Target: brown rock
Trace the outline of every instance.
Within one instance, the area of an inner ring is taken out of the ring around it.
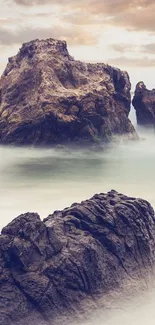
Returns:
[[[131,103],[130,92],[131,87],[128,74],[125,72],[105,64],[92,64],[76,61],[69,55],[65,41],[59,41],[51,39],[45,40],[35,40],[23,45],[18,54],[10,59],[0,81],[0,142],[4,144],[21,144],[48,145],[70,143],[79,143],[81,144],[94,143],[99,140],[108,141],[112,139],[113,135],[132,134],[133,139],[137,137],[133,126],[128,118]]]

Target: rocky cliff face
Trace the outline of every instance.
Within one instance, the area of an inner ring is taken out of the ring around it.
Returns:
[[[67,48],[66,42],[50,39],[45,40],[35,40],[23,45],[18,54],[10,59],[0,81],[0,142],[4,144],[10,143],[17,144],[49,145],[75,142],[80,143],[98,142],[100,139],[107,141],[111,139],[113,135],[125,134],[133,137],[137,137],[135,131],[128,118],[131,100],[130,97],[130,81],[127,73],[120,70],[104,64],[88,64],[76,61],[69,55]]]
[[[142,126],[155,126],[155,89],[151,90],[148,90],[143,82],[139,82],[136,87],[135,93],[134,96],[132,103],[136,111],[137,121],[138,124]]]
[[[115,290],[126,278],[138,280],[146,274],[146,270],[153,267],[155,259],[155,214],[149,203],[141,199],[137,199],[120,194],[113,190],[106,194],[99,194],[79,204],[75,203],[69,208],[55,212],[42,222],[37,214],[27,213],[18,217],[2,230],[0,238],[0,325],[7,325],[18,324],[22,325],[55,324],[55,319],[67,313],[74,314],[80,309],[84,299],[92,297],[99,293],[105,294],[110,290]]]

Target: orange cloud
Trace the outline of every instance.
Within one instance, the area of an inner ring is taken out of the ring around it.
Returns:
[[[14,32],[10,29],[5,28],[1,27],[0,40],[0,44],[7,45],[16,44],[26,42],[36,38],[43,39],[49,38],[64,39],[71,45],[95,45],[96,43],[96,36],[92,36],[94,35],[90,33],[82,28],[76,29],[76,27],[69,28],[71,27],[69,26],[62,27],[57,25],[49,28],[30,28],[32,27],[23,28]]]
[[[155,31],[155,18],[154,20],[155,12],[155,4],[154,0],[132,0],[128,1],[122,0],[11,0],[19,5],[27,6],[40,5],[47,5],[51,6],[57,4],[62,8],[63,17],[63,21],[67,21],[73,24],[80,25],[93,24],[95,21],[104,26],[106,24],[114,26],[118,26],[126,28],[130,28],[136,30]],[[64,14],[65,11],[67,14]],[[69,10],[70,12],[68,15]]]

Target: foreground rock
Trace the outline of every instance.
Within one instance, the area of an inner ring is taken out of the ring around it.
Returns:
[[[143,82],[139,82],[136,87],[135,93],[134,96],[132,103],[136,111],[137,121],[137,122],[139,125],[148,127],[151,126],[155,126],[155,89],[151,90],[148,90]]]
[[[46,40],[35,40],[23,45],[18,54],[10,59],[0,81],[0,142],[4,144],[21,144],[48,145],[70,143],[78,143],[82,144],[93,143],[99,143],[100,140],[107,141],[111,140],[112,136],[125,134],[131,138],[137,138],[134,128],[128,118],[131,103],[130,92],[131,87],[128,75],[126,72],[120,70],[104,64],[88,64],[76,61],[69,55],[67,48],[66,42],[50,39]]]
[[[79,204],[74,204],[69,208],[55,212],[42,222],[36,213],[27,213],[18,217],[2,230],[0,238],[0,325],[20,324],[21,325],[54,324],[57,317],[68,313],[73,314],[80,309],[84,299],[92,297],[100,293],[106,294],[110,290],[115,290],[126,279],[139,279],[146,274],[147,269],[152,269],[155,258],[155,214],[149,203],[141,199],[131,198],[113,191],[106,194],[99,194]]]

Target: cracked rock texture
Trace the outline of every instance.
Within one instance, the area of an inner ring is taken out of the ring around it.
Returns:
[[[143,82],[139,82],[136,87],[135,93],[134,96],[132,103],[136,111],[137,123],[142,126],[155,126],[155,89],[149,90],[148,90]]]
[[[80,62],[73,59],[68,52],[66,42],[52,39],[45,40],[35,40],[24,44],[17,55],[9,59],[7,66],[0,80],[0,142],[4,144],[41,145],[51,145],[67,143],[81,143],[79,144],[97,143],[101,140],[106,142],[110,140],[116,135],[125,135],[130,138],[137,138],[136,133],[128,117],[131,102],[130,91],[131,86],[127,72],[122,71],[118,69],[102,63],[93,64]]]
[[[57,317],[63,315],[76,313],[86,298],[93,297],[98,294],[106,294],[110,290],[115,290],[126,279],[134,278],[138,281],[145,274],[146,270],[153,268],[155,257],[155,214],[150,204],[145,200],[128,197],[113,190],[105,194],[98,194],[80,204],[76,203],[62,211],[56,211],[42,222],[37,213],[27,213],[20,216],[15,219],[3,229],[0,238],[0,325],[7,325],[18,324],[23,325],[54,324]]]

